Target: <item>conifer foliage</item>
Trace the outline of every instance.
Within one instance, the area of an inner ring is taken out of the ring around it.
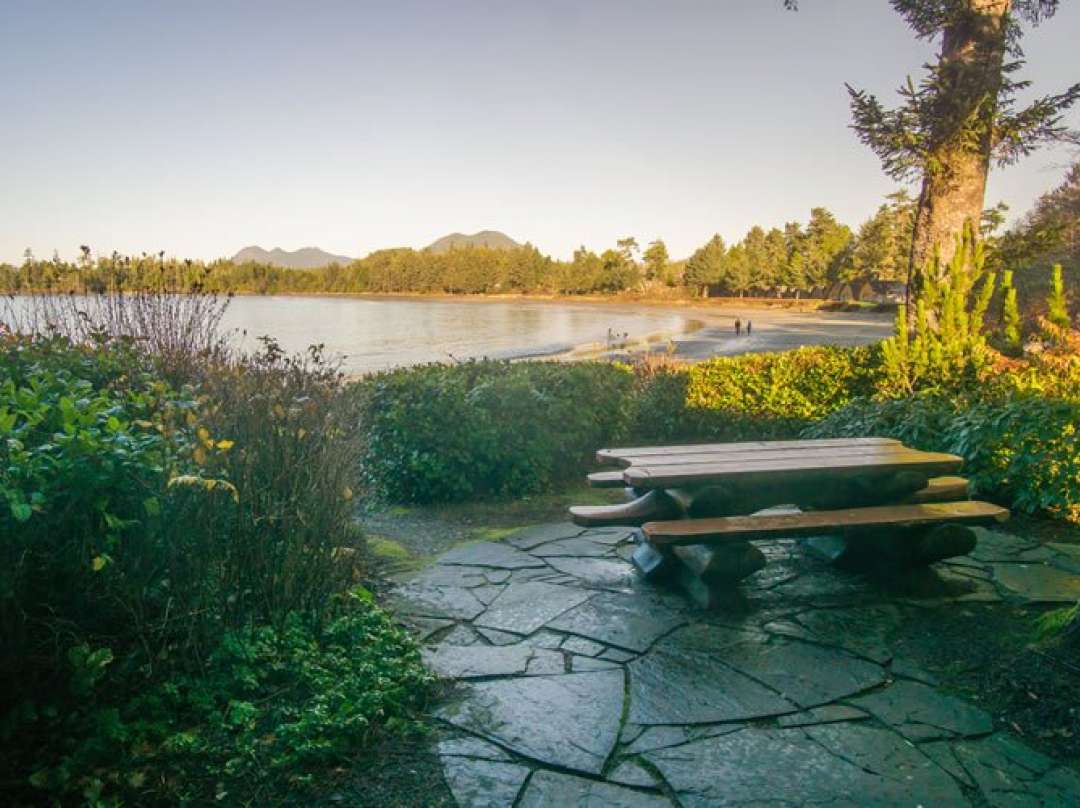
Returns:
[[[937,253],[926,270],[927,282],[917,297],[913,331],[909,330],[905,305],[898,310],[895,335],[883,342],[883,361],[886,380],[884,391],[892,395],[906,395],[921,389],[948,386],[967,380],[974,380],[989,362],[990,354],[984,330],[984,320],[994,290],[995,274],[986,270],[983,245],[976,240],[973,228],[969,225],[958,239],[952,257],[944,268]]]

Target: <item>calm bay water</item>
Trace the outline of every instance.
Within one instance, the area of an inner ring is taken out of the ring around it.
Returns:
[[[508,358],[560,352],[579,344],[606,341],[608,330],[633,336],[660,331],[682,331],[688,319],[672,311],[612,305],[591,305],[526,301],[471,301],[334,298],[324,297],[241,297],[232,299],[223,327],[234,330],[243,348],[255,348],[257,336],[273,335],[287,351],[301,351],[311,344],[324,343],[328,352],[344,357],[343,369],[351,375],[418,363],[485,357]]]

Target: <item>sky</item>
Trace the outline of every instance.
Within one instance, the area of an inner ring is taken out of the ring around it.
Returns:
[[[97,253],[157,251],[184,258],[222,258],[249,244],[290,249],[312,245],[350,257],[391,246],[422,247],[448,232],[497,229],[559,258],[581,245],[600,250],[631,234],[642,243],[663,237],[674,257],[686,256],[715,233],[736,241],[751,226],[806,220],[811,207],[822,205],[855,227],[897,186],[851,131],[845,81],[891,100],[898,84],[934,56],[934,44],[917,41],[885,0],[803,0],[799,13],[783,12],[779,0],[540,0],[345,2],[106,0],[83,2],[0,0],[0,260],[18,264],[28,246],[36,255],[73,257],[84,243]],[[1028,34],[1024,42],[1033,94],[1059,91],[1079,78],[1080,3],[1063,3],[1056,17]],[[1006,201],[1015,219],[1041,193],[1058,184],[1074,154],[1057,147],[992,174],[986,202]],[[1080,128],[1080,111],[1066,121]]]

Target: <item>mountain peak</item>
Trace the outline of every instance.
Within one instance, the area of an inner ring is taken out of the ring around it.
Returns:
[[[342,264],[349,264],[353,259],[349,257],[331,254],[316,247],[304,247],[294,251],[288,251],[276,246],[268,251],[257,245],[251,245],[242,249],[233,256],[231,260],[235,263],[253,262],[294,269],[310,269],[325,266],[333,263]]]
[[[490,230],[483,230],[473,234],[452,233],[437,240],[424,249],[436,253],[442,253],[455,248],[468,247],[486,247],[492,249],[512,249],[520,247],[521,245],[500,231]]]

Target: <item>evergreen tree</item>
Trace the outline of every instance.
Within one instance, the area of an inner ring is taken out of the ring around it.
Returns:
[[[707,243],[697,250],[693,254],[687,261],[684,273],[684,282],[686,286],[698,288],[703,296],[707,296],[709,286],[722,283],[725,279],[726,258],[727,252],[723,239],[719,234],[715,234]]]
[[[1002,275],[1001,287],[1002,305],[1001,317],[1003,345],[1006,351],[1013,354],[1019,353],[1021,346],[1021,320],[1017,302],[1017,289],[1012,285],[1013,275],[1012,271],[1005,270]]]
[[[1052,270],[1051,285],[1050,293],[1047,299],[1047,305],[1048,309],[1047,320],[1059,329],[1070,329],[1071,321],[1068,311],[1064,288],[1061,264],[1055,264]]]
[[[990,360],[984,332],[984,318],[994,290],[995,273],[986,271],[984,247],[976,241],[973,227],[968,224],[953,251],[948,266],[942,266],[937,256],[933,259],[926,283],[917,297],[913,332],[909,327],[906,305],[899,308],[894,336],[882,342],[886,390],[894,394],[907,395],[919,389],[928,387],[949,388],[962,383],[974,382]]]
[[[642,255],[645,267],[645,278],[649,281],[660,281],[673,286],[670,270],[670,261],[668,251],[664,242],[660,239],[656,239],[648,244]]]
[[[938,58],[918,85],[910,80],[900,90],[902,105],[889,111],[872,94],[849,87],[855,129],[861,140],[875,151],[890,176],[921,182],[908,270],[909,295],[916,294],[927,280],[923,273],[937,249],[946,265],[966,221],[978,226],[983,210],[986,182],[991,160],[1003,166],[1016,161],[1043,143],[1068,137],[1061,114],[1080,97],[1080,83],[1059,94],[1038,98],[1023,109],[1016,109],[1016,94],[1028,84],[1012,77],[1022,65],[1021,21],[1036,24],[1055,13],[1059,0],[891,0],[892,5],[921,39],[941,39]]]

